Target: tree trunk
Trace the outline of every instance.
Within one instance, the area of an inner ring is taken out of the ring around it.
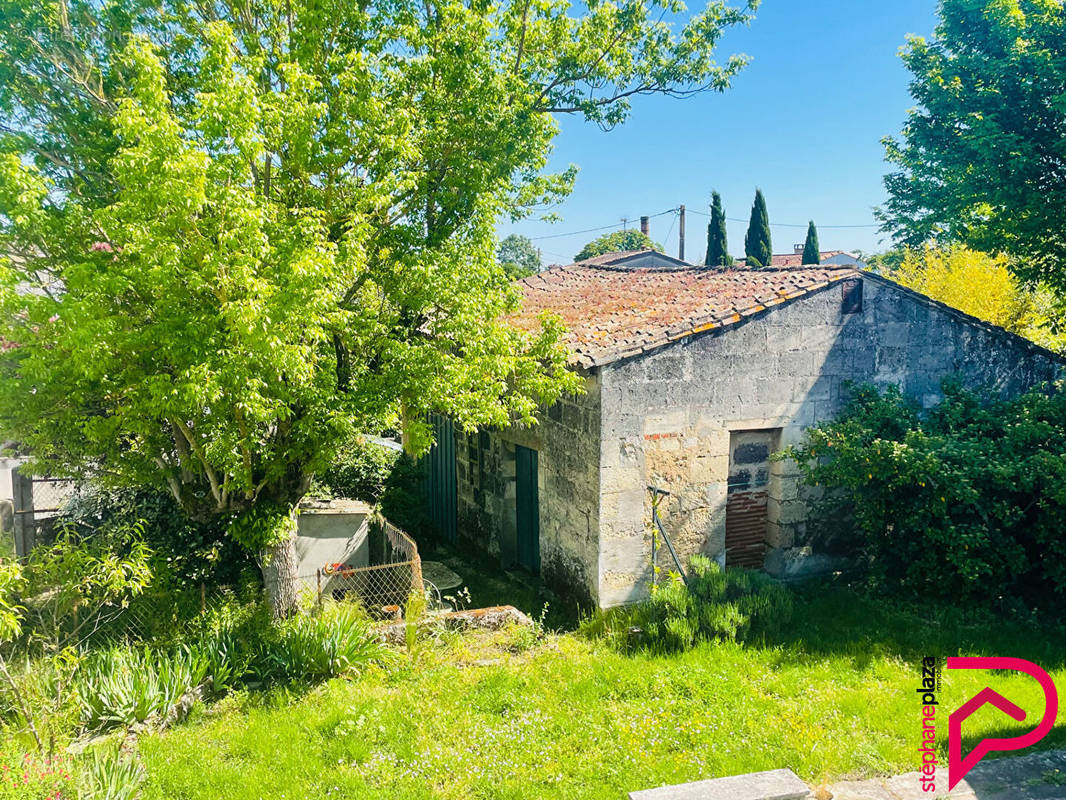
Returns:
[[[259,560],[267,595],[275,618],[282,618],[294,612],[297,608],[298,590],[298,559],[295,546],[297,525],[296,510],[294,509],[284,525],[284,529],[276,543],[263,548]]]

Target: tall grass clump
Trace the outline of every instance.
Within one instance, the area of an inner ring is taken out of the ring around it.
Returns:
[[[714,640],[742,641],[775,634],[792,618],[794,597],[788,588],[763,573],[731,568],[723,569],[705,556],[694,556],[690,562],[687,582],[674,572],[666,584],[656,587],[649,599],[638,604],[608,611],[584,621],[582,629],[586,635],[606,638],[619,649],[644,649],[660,652],[682,651],[701,641]]]
[[[122,752],[121,748],[106,749],[94,748],[83,758],[78,800],[133,800],[138,797],[140,788],[147,776],[145,771],[135,754]]]
[[[75,683],[80,713],[80,723],[85,730],[98,731],[141,723],[167,715],[185,693],[200,685],[206,677],[203,670],[205,659],[194,658],[189,650],[180,650],[168,653],[145,648],[113,648],[95,653],[80,665]]]
[[[328,603],[311,614],[299,615],[283,622],[261,644],[253,667],[263,681],[276,683],[315,682],[355,672],[386,656],[386,648],[372,628],[362,609],[354,603]]]

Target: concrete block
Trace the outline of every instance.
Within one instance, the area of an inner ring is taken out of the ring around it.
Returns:
[[[628,795],[631,800],[806,800],[809,795],[809,788],[789,768],[697,782],[683,785],[632,792]]]

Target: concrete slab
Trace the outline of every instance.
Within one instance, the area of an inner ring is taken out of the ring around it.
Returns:
[[[831,789],[825,791],[824,796],[833,800],[900,800],[897,796],[886,789],[880,782],[872,780],[864,781],[849,781],[832,785]]]
[[[822,794],[835,800],[1066,800],[1066,750],[1038,752],[1016,757],[987,759],[976,766],[965,779],[949,793],[946,788],[946,767],[938,771],[938,790],[935,794],[922,792],[919,773],[913,772],[886,778],[837,783],[817,790]]]
[[[807,800],[809,793],[808,786],[789,769],[781,769],[771,771],[734,776],[680,785],[633,792],[629,794],[629,800]]]

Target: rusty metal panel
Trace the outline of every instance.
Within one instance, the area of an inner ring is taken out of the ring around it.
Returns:
[[[768,491],[770,459],[778,431],[735,431],[730,434],[730,461],[726,518],[726,565],[758,569],[763,567],[767,549]]]
[[[754,491],[737,491],[729,494],[726,511],[726,565],[751,568],[762,568],[766,552],[767,514],[767,491],[763,489]]]

